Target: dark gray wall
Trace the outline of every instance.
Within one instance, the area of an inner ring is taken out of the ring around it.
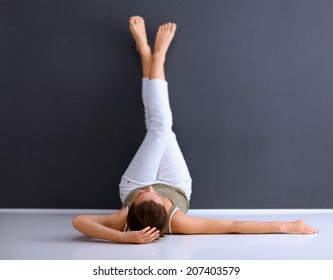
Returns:
[[[177,34],[168,55],[166,68],[174,119],[174,128],[193,177],[192,208],[331,208],[333,204],[333,32],[333,2],[320,0],[263,0],[259,1],[239,0],[148,1],[110,1],[1,1],[0,7],[0,207],[73,208],[120,208],[118,189],[120,178],[143,138],[145,131],[140,92],[140,65],[128,27],[128,17],[137,14],[145,16],[149,39],[152,44],[158,24],[174,20],[178,25]]]

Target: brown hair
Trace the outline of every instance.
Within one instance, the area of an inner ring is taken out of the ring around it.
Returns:
[[[134,231],[143,229],[148,226],[152,227],[150,228],[156,227],[163,234],[167,227],[167,213],[163,205],[157,203],[153,201],[149,200],[150,201],[145,201],[137,205],[133,204],[130,207],[127,217],[127,224],[130,230]]]

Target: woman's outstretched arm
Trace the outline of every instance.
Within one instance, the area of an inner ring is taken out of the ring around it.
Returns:
[[[217,219],[212,219],[192,217],[185,214],[178,210],[174,215],[172,221],[172,232],[180,234],[224,234],[228,233],[253,234],[279,233],[302,234],[313,234],[319,231],[301,221],[289,222],[280,222],[276,221],[272,222],[260,222],[240,221],[236,221]]]
[[[83,215],[75,216],[72,222],[75,229],[89,237],[101,239],[118,243],[135,243],[139,244],[148,243],[153,241],[159,237],[159,231],[154,228],[148,227],[140,231],[129,231],[123,232],[123,228],[125,227],[126,219],[126,209],[123,209],[114,214],[110,215]]]

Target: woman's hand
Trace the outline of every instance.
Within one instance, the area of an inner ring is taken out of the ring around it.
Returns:
[[[315,234],[319,232],[318,230],[308,225],[301,220],[298,221],[290,222],[285,223],[287,224],[286,226],[285,233],[296,234]]]
[[[160,234],[160,231],[155,228],[147,227],[139,231],[130,231],[122,232],[122,239],[123,243],[128,243],[143,244],[152,242],[158,238]]]

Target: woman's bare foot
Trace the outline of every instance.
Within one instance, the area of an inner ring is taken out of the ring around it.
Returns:
[[[286,233],[297,234],[315,234],[319,232],[318,230],[310,226],[303,222],[303,221],[300,220],[298,221],[287,223],[288,224],[287,226]]]
[[[147,38],[145,25],[144,20],[142,17],[138,16],[132,16],[129,20],[129,26],[131,33],[135,40],[136,44],[137,51],[138,51],[140,55],[151,55],[151,51]]]
[[[169,22],[171,23],[167,23],[160,26],[157,33],[156,38],[154,49],[154,55],[160,55],[165,56],[172,40],[175,34],[176,29],[176,25],[177,24]]]
[[[145,24],[143,18],[139,16],[134,16],[129,19],[129,27],[132,34],[136,43],[136,48],[141,57],[142,71],[143,77],[149,77],[150,72],[151,68],[152,58],[151,49],[148,43],[146,32]]]

